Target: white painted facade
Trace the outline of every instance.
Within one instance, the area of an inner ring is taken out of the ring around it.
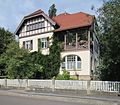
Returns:
[[[32,41],[32,49],[30,49],[30,52],[38,51],[39,43],[38,45],[38,40],[43,38],[47,38],[51,39],[49,41],[49,45],[53,44],[52,43],[52,38],[54,31],[54,27],[50,21],[49,23],[49,19],[48,21],[44,16],[40,16],[36,18],[27,19],[27,20],[23,22],[18,34],[19,38],[19,44],[20,48],[24,46],[24,42],[29,41],[33,40]],[[80,63],[80,67],[79,69],[69,70],[68,70],[71,76],[77,76],[75,75],[79,76],[79,79],[82,80],[90,80],[91,78],[91,74],[92,76],[91,70],[93,70],[95,72],[96,67],[94,66],[99,65],[97,64],[95,65],[95,59],[97,62],[98,63],[99,59],[99,49],[97,53],[96,54],[95,48],[94,48],[96,43],[97,43],[98,45],[99,44],[98,40],[95,34],[93,34],[93,42],[92,40],[93,46],[93,51],[91,54],[91,50],[90,48],[83,50],[69,51],[65,51],[61,52],[61,59],[62,59],[67,56],[72,55],[78,56],[81,60]],[[47,47],[45,48],[41,48],[42,55],[43,54],[48,55],[49,53],[49,48]],[[37,27],[38,23],[39,23],[41,24],[41,28],[35,29],[30,29],[31,27],[34,28],[32,27]],[[60,72],[61,74],[63,70],[61,66],[60,68]],[[65,69],[67,70],[67,65],[65,64],[66,65]],[[95,41],[97,42],[95,43]],[[43,23],[45,24],[42,24]],[[34,26],[35,25],[37,26]]]
[[[43,34],[45,33],[41,34],[32,36],[21,38],[19,40],[19,46],[22,47],[23,47],[23,42],[26,41],[33,40],[33,48],[30,52],[38,51],[38,39],[45,38],[49,38],[47,37],[51,38],[53,34],[53,32],[48,32],[50,33],[47,33]],[[46,55],[49,54],[49,48],[45,48],[47,49],[41,49],[43,55],[44,54]],[[51,39],[49,42],[51,43]]]
[[[89,76],[90,74],[90,51],[88,50],[84,51],[77,51],[63,52],[61,54],[61,58],[64,58],[65,56],[72,55],[76,55],[80,57],[81,59],[81,69],[80,69],[76,70],[78,69],[74,70],[69,70],[71,76],[72,74],[73,76],[77,74],[78,75],[85,75]],[[62,68],[60,68],[60,73],[62,73]]]

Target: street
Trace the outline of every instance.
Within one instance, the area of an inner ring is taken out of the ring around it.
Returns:
[[[8,96],[0,95],[0,105],[84,105],[86,104],[74,103],[69,102],[55,101],[47,100],[43,99],[45,100],[39,99],[38,99],[27,97],[29,98],[25,97],[12,96]]]

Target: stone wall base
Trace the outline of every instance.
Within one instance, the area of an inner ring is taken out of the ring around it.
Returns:
[[[70,77],[74,79],[83,80],[91,80],[91,79],[90,75],[81,75],[75,76],[77,75],[71,75]]]

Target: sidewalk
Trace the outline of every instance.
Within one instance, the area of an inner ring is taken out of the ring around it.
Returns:
[[[45,92],[29,91],[24,90],[12,89],[0,89],[0,95],[18,96],[33,98],[42,99],[52,100],[61,101],[66,101],[73,102],[82,103],[90,105],[90,104],[93,105],[120,105],[120,97],[116,96],[109,96],[97,95],[93,95],[73,94],[69,93],[67,94],[60,92],[62,93],[52,92]]]

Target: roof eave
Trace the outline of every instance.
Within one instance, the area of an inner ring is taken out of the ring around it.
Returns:
[[[24,17],[18,26],[15,32],[13,33],[16,35],[18,35],[18,32],[20,28],[24,22],[25,20],[35,17],[42,15],[53,25],[55,26],[56,24],[53,20],[48,17],[45,13],[41,13],[36,15],[30,16],[27,17],[27,16]]]
[[[79,28],[89,27],[93,24],[88,24],[90,25],[86,25],[73,27],[61,29],[57,29],[53,32],[58,32],[67,30]]]

